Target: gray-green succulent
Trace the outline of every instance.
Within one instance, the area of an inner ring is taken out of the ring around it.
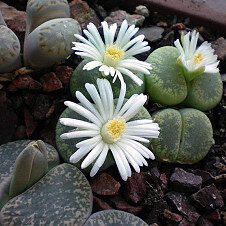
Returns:
[[[166,109],[158,111],[153,113],[153,118],[159,125],[161,129],[159,137],[157,139],[153,139],[151,145],[152,150],[157,160],[176,163],[187,164],[192,164],[197,162],[204,158],[208,152],[212,144],[213,140],[213,132],[211,123],[207,116],[202,112],[198,110],[190,108],[186,108],[178,110],[170,109]]]
[[[13,31],[7,27],[0,10],[0,73],[11,72],[21,67],[20,48],[20,44],[19,40]]]
[[[59,157],[57,152],[52,146],[40,141],[21,140],[21,141],[10,142],[6,144],[0,146],[0,159],[1,163],[0,168],[0,208],[11,198],[21,193],[30,187],[35,183],[42,177],[52,168],[59,164]]]
[[[200,75],[196,78],[190,82],[185,79],[184,73],[181,67],[177,62],[179,55],[178,50],[174,47],[169,46],[165,46],[157,49],[151,53],[147,59],[147,62],[151,63],[153,68],[150,72],[150,75],[146,75],[146,90],[150,97],[152,101],[167,106],[172,106],[177,104],[182,103],[189,107],[195,108],[200,110],[205,111],[209,110],[216,106],[220,101],[222,96],[223,90],[223,86],[220,74],[218,73],[204,73]]]

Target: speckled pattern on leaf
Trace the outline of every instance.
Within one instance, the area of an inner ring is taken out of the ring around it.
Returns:
[[[2,216],[2,221],[4,225],[74,225],[79,226],[84,224],[84,223],[91,213],[92,207],[92,193],[90,185],[84,175],[74,166],[65,163],[55,167],[45,175],[45,176],[29,189],[20,195],[12,199],[3,207],[1,212]]]
[[[0,184],[5,180],[10,177],[13,170],[14,164],[18,156],[23,150],[31,141],[32,140],[21,140],[17,141],[11,142],[1,145],[0,148],[0,163],[1,161],[0,170]],[[54,147],[46,143],[48,150],[47,154],[48,164],[48,168],[50,169],[54,167],[59,164],[59,156],[57,152],[54,148]]]
[[[150,96],[151,100],[164,105],[174,105],[179,103],[183,101],[187,94],[187,89],[186,82],[183,75],[181,70],[177,63],[177,58],[179,55],[177,49],[169,46],[165,46],[158,49],[151,53],[146,61],[151,64],[153,69],[150,71],[150,75],[146,75],[146,91]]]
[[[84,225],[85,226],[120,226],[118,225],[127,226],[148,226],[148,224],[146,223],[141,219],[132,214],[123,211],[115,210],[104,210],[106,211],[101,211],[94,214],[90,216],[90,217]]]

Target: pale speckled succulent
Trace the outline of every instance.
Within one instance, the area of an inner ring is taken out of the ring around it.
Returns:
[[[187,164],[192,164],[197,162],[204,158],[208,152],[212,144],[213,140],[213,132],[211,123],[207,116],[202,112],[198,110],[190,108],[186,108],[178,110],[170,109],[166,109],[158,111],[153,113],[153,118],[159,125],[161,129],[161,133],[157,139],[153,139],[151,146],[153,152],[157,160],[176,163]]]
[[[121,226],[119,225],[124,226],[148,226],[148,224],[138,217],[134,215],[123,211],[115,210],[103,210],[105,211],[100,211],[95,213],[90,216],[84,225],[85,226]]]
[[[30,187],[46,174],[50,169],[59,164],[59,157],[57,152],[52,146],[45,143],[41,141],[32,141],[26,140],[24,141],[17,141],[8,143],[0,146],[0,159],[1,163],[0,168],[0,209],[5,203],[5,202],[21,193]]]
[[[72,41],[74,41],[74,34],[81,34],[81,28],[78,22],[70,17],[70,9],[67,0],[29,0],[27,4],[26,13],[26,29],[23,54],[24,62],[25,66],[36,69],[40,69],[50,67],[57,63],[64,61],[72,54]],[[9,72],[13,71],[21,67],[20,50],[20,44],[16,35],[7,27],[1,14],[0,16],[0,73]]]
[[[70,14],[68,2],[65,0],[55,1],[57,0],[30,0],[27,5],[27,22],[25,39],[24,48],[24,57],[25,65],[34,68],[44,68],[49,67],[66,59],[72,52],[71,48],[71,44],[74,39],[73,34],[81,34],[81,29],[79,24],[75,19],[69,18]]]
[[[146,90],[150,97],[151,101],[167,106],[172,106],[181,103],[185,104],[186,106],[195,108],[200,110],[205,111],[209,110],[217,105],[220,101],[222,96],[223,88],[221,77],[219,73],[203,73],[199,75],[191,81],[186,81],[183,70],[182,70],[180,65],[177,62],[179,55],[179,51],[174,47],[166,46],[158,49],[151,53],[147,59],[147,62],[151,63],[153,68],[150,73],[150,75],[146,76]]]
[[[26,36],[30,33],[36,28],[43,23],[52,19],[61,18],[66,18],[70,17],[70,9],[67,0],[51,0],[53,1],[45,0],[30,0],[27,2],[26,13],[26,18],[27,16],[26,23]]]
[[[75,167],[69,164],[64,163],[55,167],[52,169],[34,185],[23,193],[13,198],[5,204],[1,211],[1,220],[3,225],[74,225],[79,226],[84,224],[86,220],[90,215],[92,210],[92,193],[91,188],[85,176]]]
[[[20,49],[20,45],[19,40],[13,31],[7,27],[0,11],[0,73],[10,72],[17,69],[21,67]]]

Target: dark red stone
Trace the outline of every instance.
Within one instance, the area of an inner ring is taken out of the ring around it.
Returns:
[[[142,210],[142,206],[133,206],[128,204],[121,196],[117,195],[115,196],[114,196],[110,199],[114,204],[117,210],[118,209],[124,211],[129,212],[135,215],[138,215]]]
[[[110,175],[106,173],[101,173],[96,179],[95,177],[91,185],[92,191],[97,194],[106,196],[113,195],[117,194],[120,187],[120,183],[117,181]]]
[[[184,1],[180,0],[136,0],[133,1],[129,0],[122,0],[121,5],[127,9],[134,10],[137,5],[143,5],[152,10],[160,12],[167,14],[174,14],[181,15],[185,17],[190,17],[193,23],[206,26],[207,27],[211,27],[216,30],[226,33],[226,7],[225,0],[219,0],[215,1],[211,0],[188,0]]]
[[[9,92],[10,91],[14,91],[27,89],[32,90],[40,90],[42,89],[42,85],[38,82],[33,79],[28,75],[22,75],[18,77],[12,81],[8,87]]]
[[[146,195],[146,188],[143,174],[141,173],[133,173],[131,177],[129,177],[125,183],[125,195],[126,199],[127,199],[133,202],[133,203],[137,203],[143,200]]]
[[[117,23],[119,27],[122,23],[124,19],[125,20],[126,19],[129,25],[131,25],[133,24],[137,26],[142,26],[143,23],[145,19],[145,17],[141,15],[135,14],[132,15],[123,10],[118,10],[111,12],[108,17],[105,18],[105,20],[108,24],[112,24]]]
[[[109,204],[104,201],[100,199],[95,196],[93,196],[93,200],[95,205],[96,205],[98,209],[102,210],[106,210],[113,209]]]
[[[24,111],[24,116],[26,127],[26,133],[29,138],[33,133],[36,128],[36,122],[33,118],[33,117],[27,108],[25,108]]]
[[[215,53],[218,57],[218,59],[223,61],[226,60],[226,39],[225,39],[222,37],[219,38],[215,41],[212,43],[212,47],[215,51]]]
[[[57,76],[60,80],[65,86],[69,86],[68,85],[70,81],[71,76],[73,72],[73,69],[71,67],[65,66],[56,66],[54,69],[54,71]]]
[[[160,174],[160,179],[164,187],[166,187],[168,182],[167,178],[165,173],[161,173],[163,174]]]
[[[214,226],[210,221],[201,216],[198,221],[197,225],[200,226]]]
[[[40,82],[41,82],[43,87],[43,91],[48,92],[50,92],[58,90],[62,88],[62,84],[58,77],[57,77],[55,73],[51,72],[49,73],[48,73],[44,75],[40,78]]]
[[[23,40],[25,35],[26,25],[26,14],[25,12],[16,10],[14,7],[10,6],[9,6],[1,1],[0,2],[0,10],[7,25],[18,37],[22,42]]]
[[[196,193],[194,193],[191,197],[194,202],[201,210],[206,211],[212,211],[219,208],[223,207],[224,204],[223,199],[219,191],[214,184],[212,184],[210,185],[205,187],[200,190]]]
[[[46,114],[48,113],[50,107],[49,98],[47,95],[39,94],[36,99],[36,101],[33,108],[33,113],[32,113],[35,119],[42,120],[46,118]]]
[[[201,188],[202,183],[202,179],[201,176],[193,175],[195,174],[187,172],[180,168],[175,168],[175,170],[173,174],[171,175],[170,180],[171,184],[174,188],[176,191],[189,192],[194,192]]]
[[[166,196],[169,201],[184,217],[189,221],[195,224],[200,216],[196,211],[196,210],[189,202],[186,196],[181,193],[174,192],[170,192],[166,194]]]
[[[79,0],[75,0],[71,1],[69,5],[70,5],[71,18],[72,18],[78,21],[83,29],[86,29],[88,24],[91,22],[95,24],[96,26],[100,26],[100,21],[94,10],[91,8],[89,6],[85,1]]]
[[[221,214],[220,214],[218,209],[212,212],[207,215],[206,216],[207,219],[215,221],[220,221],[221,219]]]
[[[50,118],[53,113],[55,109],[56,105],[55,100],[54,102],[49,109],[45,116],[46,118]]]
[[[173,24],[171,27],[172,30],[183,30],[187,27],[182,23],[176,23],[178,24]]]
[[[169,210],[165,209],[164,212],[164,216],[165,218],[170,220],[174,222],[178,222],[182,221],[183,217],[181,215],[174,213]]]

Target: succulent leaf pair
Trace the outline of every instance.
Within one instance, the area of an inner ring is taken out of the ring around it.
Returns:
[[[45,0],[30,0],[27,4],[26,14],[27,12],[26,25],[26,31],[24,45],[24,58],[25,66],[38,69],[50,67],[54,64],[65,60],[72,52],[71,48],[74,38],[73,34],[81,34],[81,29],[79,23],[70,17],[70,11],[68,3],[66,0],[55,1]],[[0,24],[1,28],[0,33],[0,73],[11,72],[21,67],[20,50],[20,43],[14,32],[7,27],[0,12]]]

